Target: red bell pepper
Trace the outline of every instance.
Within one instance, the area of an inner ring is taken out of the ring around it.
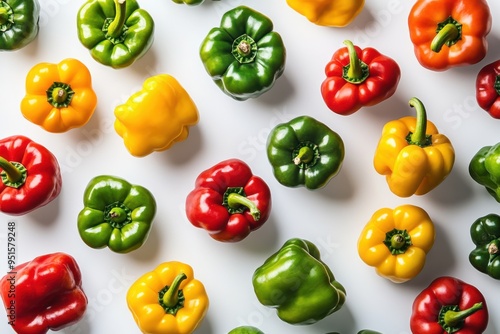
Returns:
[[[401,75],[400,68],[396,61],[389,57],[382,54],[375,49],[370,47],[362,49],[355,45],[350,41],[347,40],[343,43],[347,46],[337,50],[327,64],[325,69],[326,77],[321,86],[321,90],[322,96],[326,104],[332,111],[341,115],[349,115],[355,112],[364,106],[373,106],[391,97],[396,91]]]
[[[78,265],[73,257],[64,253],[53,253],[37,257],[30,261],[19,265],[11,269],[0,281],[0,292],[7,314],[9,323],[18,334],[43,334],[51,330],[59,330],[76,323],[83,317],[87,307],[87,298],[82,288],[81,273]]]
[[[493,118],[500,119],[500,59],[483,67],[479,72],[476,79],[476,99],[479,106],[490,114]]]
[[[253,231],[261,227],[268,219],[271,208],[271,195],[269,187],[260,177],[253,175],[249,166],[244,162],[238,159],[230,159],[221,162],[201,173],[195,181],[195,187],[188,195],[186,199],[186,212],[188,220],[195,226],[207,230],[210,236],[216,240],[224,242],[237,242],[245,238]]]
[[[436,279],[425,289],[417,296],[413,303],[410,321],[410,327],[413,334],[444,334],[448,333],[461,334],[478,334],[483,333],[487,326],[488,322],[488,312],[485,298],[477,288],[454,277],[443,276]]]
[[[23,215],[47,204],[56,198],[60,194],[62,183],[62,179],[58,162],[56,158],[48,149],[26,137],[22,136],[12,136],[0,140],[0,211],[12,215]]]

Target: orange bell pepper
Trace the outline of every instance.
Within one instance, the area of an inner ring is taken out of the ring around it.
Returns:
[[[486,38],[491,29],[492,19],[489,7],[486,0],[417,0],[409,12],[408,22],[410,37],[414,47],[414,51],[418,61],[424,67],[436,71],[442,71],[452,67],[473,64],[477,63],[485,57],[488,45]]]
[[[76,59],[68,58],[57,64],[47,63],[39,63],[30,70],[26,78],[26,96],[22,99],[20,108],[23,115],[26,119],[50,132],[61,133],[85,125],[90,119],[96,109],[97,97],[92,87],[92,79],[89,70],[83,63]]]

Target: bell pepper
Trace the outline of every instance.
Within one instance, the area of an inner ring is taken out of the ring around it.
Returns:
[[[142,157],[157,151],[165,151],[175,144],[188,138],[189,132],[189,127],[197,124],[199,119],[198,109],[188,93],[175,78],[167,74],[162,74],[150,77],[146,79],[141,90],[135,93],[123,104],[117,106],[114,111],[116,119],[114,125],[115,130],[119,136],[123,138],[125,146],[132,156]]]
[[[409,13],[408,22],[410,39],[414,46],[414,52],[419,63],[427,69],[435,71],[443,71],[453,67],[469,65],[477,63],[485,57],[488,47],[486,37],[491,29],[492,20],[490,10],[486,0],[416,0]]]
[[[249,166],[240,159],[227,159],[201,172],[196,179],[194,188],[186,197],[185,209],[188,220],[196,227],[205,229],[213,239],[223,242],[235,242],[240,241],[259,228],[268,220],[272,205],[270,189],[263,179],[253,174]]]
[[[379,174],[384,175],[391,191],[396,195],[402,197],[408,197],[414,195],[424,195],[439,185],[449,174],[453,167],[455,159],[454,149],[449,139],[444,135],[439,133],[437,128],[432,122],[427,120],[427,116],[425,108],[421,101],[415,97],[409,100],[409,106],[416,108],[416,117],[407,116],[387,123],[383,128],[381,137],[377,146],[374,158],[374,167]]]
[[[464,334],[482,334],[488,325],[488,311],[485,299],[481,292],[474,286],[454,277],[443,276],[437,278],[431,282],[429,286],[419,293],[415,299],[412,306],[412,313],[410,319],[410,327],[413,334],[441,334],[445,333]]]
[[[209,298],[202,282],[194,278],[193,268],[187,264],[175,260],[158,265],[154,270],[143,275],[130,286],[126,296],[127,304],[140,330],[145,334],[188,334],[193,333],[203,320],[209,307]]]
[[[90,247],[97,249],[107,247],[116,253],[128,253],[141,247],[148,237],[156,212],[156,202],[152,192],[139,185],[133,185],[119,177],[107,175],[99,175],[90,180],[84,192],[83,201],[84,207],[78,215],[78,231],[83,241]]]
[[[0,140],[0,211],[10,215],[24,215],[48,204],[56,198],[60,193],[62,185],[62,178],[59,164],[56,158],[47,148],[40,144],[33,141],[27,137],[19,135],[15,135]]]
[[[470,235],[475,247],[469,254],[469,260],[472,266],[479,271],[495,279],[500,279],[500,216],[496,214],[489,214],[475,220],[470,229]]]
[[[500,172],[500,143],[490,146],[485,146],[478,150],[469,163],[469,173],[473,180],[477,182],[480,185],[484,186],[488,193],[498,202],[500,202],[500,180],[498,176]]]
[[[40,126],[47,131],[55,133],[62,133],[74,128],[83,126],[90,120],[96,108],[97,102],[97,97],[92,87],[92,79],[89,70],[83,63],[76,59],[69,58],[63,60],[57,64],[49,63],[40,63],[31,68],[26,78],[26,94],[22,100],[20,108],[24,117],[31,122]]]
[[[401,75],[401,71],[399,66],[396,61],[373,48],[369,47],[362,49],[355,45],[347,39],[344,43],[346,47],[338,49],[327,64],[325,68],[326,78],[321,85],[321,93],[324,101],[329,109],[338,114],[343,115],[350,115],[357,111],[362,107],[375,105],[391,97],[395,92],[399,83]]]
[[[306,0],[286,0],[289,7],[305,17],[311,22],[320,26],[339,27],[344,27],[350,24],[360,13],[364,7],[365,1],[363,0],[346,1],[342,0]]]
[[[319,249],[310,241],[297,238],[292,238],[285,242],[283,246],[259,267],[255,271],[252,278],[253,287],[259,302],[266,306],[276,309],[278,317],[285,322],[296,325],[305,325],[315,323],[337,311],[343,306],[346,296],[346,289],[335,278],[329,267],[321,259]]]
[[[20,49],[26,46],[30,43],[37,37],[39,30],[40,4],[37,0],[0,0],[0,51],[11,51]]]
[[[325,124],[309,116],[299,116],[287,122],[279,124],[272,129],[267,140],[267,157],[273,169],[274,176],[280,184],[289,187],[299,187],[304,186],[308,189],[312,190],[324,187],[332,178],[338,174],[341,168],[345,154],[345,148],[342,138]]]
[[[265,334],[261,330],[255,327],[251,326],[241,326],[237,327],[228,332],[228,334]]]
[[[83,46],[89,50],[93,59],[102,64],[116,69],[128,67],[146,54],[153,44],[155,27],[154,20],[148,12],[140,7],[136,0],[87,0],[80,8],[77,15],[77,29],[78,37]]]
[[[200,56],[203,64],[208,74],[222,91],[236,100],[246,100],[250,98],[255,98],[270,90],[276,81],[284,71],[286,56],[286,52],[281,35],[273,30],[273,22],[263,14],[245,6],[239,6],[230,10],[223,15],[219,27],[212,28],[202,42],[200,49]]]
[[[476,100],[479,106],[490,114],[490,116],[496,119],[500,119],[500,59],[484,66],[478,73],[476,79]]]
[[[82,277],[79,266],[73,257],[65,253],[58,252],[39,256],[28,262],[16,266],[0,280],[0,291],[3,302],[8,315],[8,321],[16,333],[23,334],[44,334],[51,330],[56,331],[75,324],[82,319],[87,308],[87,298],[82,288]]]
[[[407,204],[398,206],[394,209],[384,208],[377,210],[362,230],[358,240],[358,254],[364,263],[375,268],[377,274],[395,283],[404,283],[416,277],[422,270],[425,264],[427,255],[434,243],[435,237],[435,230],[433,222],[425,210],[416,206]]]

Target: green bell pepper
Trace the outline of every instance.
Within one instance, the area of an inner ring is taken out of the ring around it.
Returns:
[[[299,116],[286,123],[279,124],[269,133],[267,144],[267,153],[268,159],[273,168],[273,172],[278,182],[287,187],[293,187],[304,186],[309,189],[317,189],[326,185],[340,170],[344,157],[344,144],[340,136],[324,124],[309,116]]]
[[[268,17],[246,6],[239,6],[223,14],[219,27],[213,27],[203,41],[200,50],[200,57],[207,72],[217,85],[227,94],[233,98],[240,101],[257,97],[271,89],[277,79],[281,76],[285,67],[286,51],[281,36],[273,30],[273,23]]]
[[[500,216],[496,214],[489,214],[478,219],[471,225],[470,232],[472,240],[476,247],[471,252],[469,255],[469,260],[473,267],[479,271],[486,274],[495,279],[500,279]]]
[[[38,0],[0,0],[0,50],[9,51],[20,49],[32,42],[38,34],[39,30],[39,26],[40,6]]]
[[[331,270],[320,258],[320,253],[318,249],[312,242],[297,238],[291,238],[280,249],[266,260],[263,265],[255,270],[252,280],[254,291],[260,303],[269,307],[276,308],[278,317],[285,322],[296,325],[312,324],[339,310],[344,305],[346,294],[345,289],[335,278]]]
[[[119,253],[127,253],[137,249],[147,240],[156,212],[156,202],[152,193],[142,186],[131,184],[125,180],[118,177],[106,175],[101,175],[92,179],[88,184],[85,190],[83,199],[84,207],[78,215],[78,231],[83,241],[92,248],[103,248],[107,246],[113,251]]]
[[[228,334],[265,334],[261,330],[255,327],[251,326],[240,326],[231,330]]]
[[[469,166],[469,173],[473,180],[485,187],[489,194],[498,202],[500,202],[500,143],[495,144],[497,145],[483,147],[477,152],[471,160]]]
[[[123,68],[129,66],[144,55],[149,50],[153,43],[155,25],[153,19],[148,12],[140,8],[136,0],[87,0],[78,12],[77,19],[77,31],[80,42],[89,50],[92,57],[101,64],[115,68]]]

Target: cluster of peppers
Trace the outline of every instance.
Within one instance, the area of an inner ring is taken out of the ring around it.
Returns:
[[[257,97],[270,90],[285,70],[286,52],[283,40],[268,17],[246,6],[239,6],[225,13],[218,27],[211,29],[200,46],[200,57],[209,76],[224,93],[239,101]],[[262,304],[276,309],[278,317],[287,323],[305,325],[314,323],[341,309],[347,293],[321,258],[317,247],[309,241],[293,237],[254,271],[252,282],[256,296]],[[239,242],[267,222],[271,209],[270,187],[241,160],[229,158],[201,172],[186,199],[186,214],[192,224],[207,231],[213,239],[224,242]],[[73,324],[83,317],[87,300],[81,286],[81,274],[75,260],[67,254],[57,253],[39,257],[15,268],[15,283],[8,274],[0,282],[5,307],[17,303],[14,330],[42,333]],[[439,185],[451,172],[455,158],[453,145],[428,119],[423,103],[412,97],[408,104],[416,109],[416,117],[405,117],[385,124],[373,160],[375,171],[385,176],[390,190],[398,196],[424,195]],[[485,57],[487,50],[486,36],[491,29],[491,14],[485,0],[416,0],[407,19],[416,57],[423,67],[436,71],[477,63]],[[108,248],[118,253],[128,253],[141,247],[148,237],[156,211],[156,199],[147,189],[115,176],[100,175],[90,181],[84,193],[84,206],[78,217],[78,230],[83,241],[92,248]],[[146,79],[142,89],[115,109],[115,129],[132,155],[138,157],[165,150],[188,137],[190,127],[198,122],[198,110],[190,96],[174,77],[163,74]],[[178,262],[165,262],[137,280],[127,292],[127,303],[138,326],[145,333],[192,333],[205,316],[209,303],[203,284],[195,279],[191,266]],[[392,210],[385,208],[375,212],[358,239],[358,255],[380,275],[396,283],[407,282],[422,270],[435,238],[434,224],[424,209],[411,205],[403,205]],[[309,116],[301,116],[274,127],[268,138],[267,155],[277,181],[287,187],[303,186],[311,190],[322,188],[339,173],[345,154],[344,144],[340,136],[325,124]],[[96,108],[98,99],[92,88],[91,75],[85,65],[76,59],[66,59],[57,64],[41,63],[32,68],[26,77],[26,94],[21,103],[21,112],[26,119],[50,132],[59,133],[87,124]],[[78,39],[96,61],[116,69],[127,67],[146,54],[153,44],[155,24],[152,16],[134,0],[87,0],[77,14]],[[336,51],[325,68],[326,78],[321,86],[321,94],[327,107],[335,113],[346,116],[390,98],[397,90],[401,71],[396,61],[372,48],[362,49],[346,39],[345,47]],[[54,200],[60,193],[61,177],[57,160],[46,148],[21,135],[0,140],[1,195],[0,211],[13,215],[26,214]],[[413,334],[467,331],[481,334],[489,322],[486,301],[478,289],[456,278],[440,276],[415,298],[410,324]],[[0,50],[17,50],[30,44],[37,36],[40,6],[37,1],[0,0]],[[476,247],[468,259],[476,269],[499,280],[500,215],[489,214],[473,222],[470,233]],[[362,10],[365,1],[287,1],[289,6],[315,24],[342,28],[351,23]],[[500,185],[494,172],[499,169],[500,144],[482,148],[472,160],[469,169],[470,175],[500,203]],[[500,60],[481,68],[476,80],[477,104],[495,118],[500,118]],[[10,285],[16,283],[16,293],[37,301],[36,313],[30,306],[9,298]],[[231,330],[231,334],[262,333],[258,328],[244,326]],[[201,5],[203,0],[173,1],[180,4]],[[164,111],[161,118],[148,116],[156,107]],[[31,283],[45,287],[32,294]],[[378,333],[363,329],[358,334]]]

